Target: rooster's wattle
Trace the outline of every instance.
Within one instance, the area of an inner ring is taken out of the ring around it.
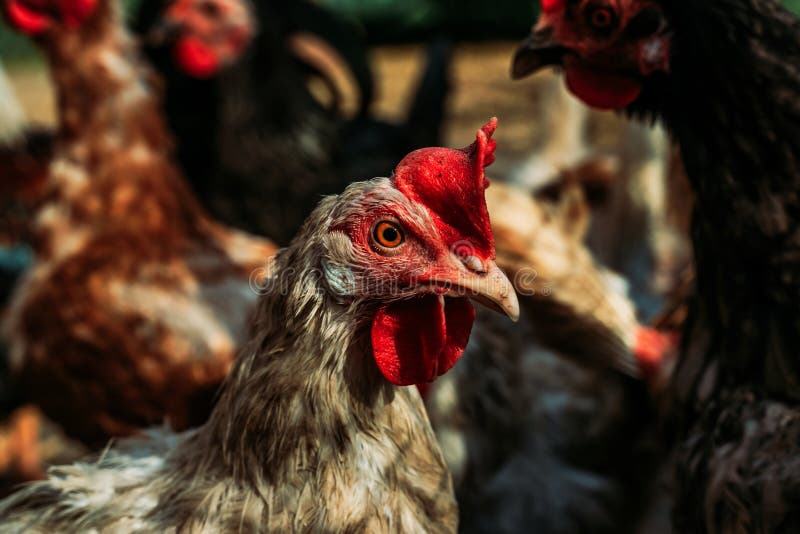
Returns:
[[[52,470],[48,481],[29,486],[0,504],[6,532],[78,529],[163,531],[168,530],[353,531],[453,532],[457,519],[451,481],[416,389],[398,386],[433,380],[454,365],[466,347],[475,314],[468,296],[517,318],[519,311],[514,288],[494,262],[495,250],[484,195],[484,166],[493,161],[495,120],[478,131],[476,143],[463,150],[435,148],[413,151],[397,167],[393,177],[355,183],[338,196],[327,197],[311,215],[292,244],[278,255],[272,277],[264,285],[252,340],[236,362],[207,425],[180,435],[157,431],[149,440],[123,442],[95,462]]]

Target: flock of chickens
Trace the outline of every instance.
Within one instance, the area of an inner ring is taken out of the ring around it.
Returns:
[[[538,23],[510,60],[515,79],[555,64],[570,92],[591,107],[623,111],[629,118],[615,165],[594,156],[586,146],[587,107],[566,97],[553,77],[541,118],[551,133],[535,155],[502,183],[485,175],[495,158],[497,119],[491,118],[464,149],[438,148],[449,86],[450,43],[436,39],[404,122],[390,123],[372,117],[373,81],[363,44],[344,20],[307,1],[147,0],[129,30],[116,0],[1,0],[6,22],[35,42],[47,60],[57,95],[57,128],[0,132],[2,243],[34,251],[18,279],[3,266],[3,411],[9,414],[0,450],[2,476],[31,481],[0,501],[2,532],[670,532],[799,532],[800,513],[800,281],[800,21],[774,0],[544,0]],[[670,153],[664,134],[641,127],[636,119],[659,120],[679,148],[678,162],[694,193],[691,229],[694,257],[683,273],[655,277],[669,227],[665,173]],[[92,455],[44,470],[39,424],[54,424]],[[325,56],[333,52],[357,89],[357,111],[348,118]],[[0,121],[22,122],[1,77]],[[310,79],[327,89],[327,103],[309,90]]]

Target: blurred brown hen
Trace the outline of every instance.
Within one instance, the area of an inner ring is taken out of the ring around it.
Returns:
[[[92,2],[62,3],[55,7],[17,0],[5,2],[6,14],[14,27],[34,36],[47,57],[58,93],[59,123],[53,158],[31,227],[36,263],[16,292],[4,328],[10,344],[10,363],[25,392],[71,435],[93,445],[103,444],[110,436],[130,434],[141,427],[166,420],[177,429],[198,424],[207,418],[216,388],[226,373],[247,331],[248,316],[257,298],[249,282],[276,249],[269,243],[226,228],[207,218],[172,162],[172,142],[161,117],[148,70],[143,66],[113,7]]]

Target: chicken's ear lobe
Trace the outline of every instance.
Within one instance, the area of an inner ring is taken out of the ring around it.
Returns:
[[[575,183],[566,184],[558,204],[556,217],[566,236],[575,241],[582,241],[587,233],[590,216],[590,209],[584,193],[580,185]]]

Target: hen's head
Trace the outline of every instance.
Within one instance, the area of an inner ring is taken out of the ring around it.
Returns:
[[[498,121],[493,119],[477,133],[477,142],[464,149],[428,148],[414,151],[401,161],[392,178],[380,178],[351,186],[339,197],[323,239],[325,252],[322,264],[326,286],[342,303],[376,303],[370,308],[372,347],[376,363],[387,380],[398,386],[429,382],[450,369],[462,354],[468,340],[475,314],[469,299],[475,299],[516,319],[519,313],[516,295],[509,281],[496,265],[494,244],[484,193],[488,185],[483,168],[494,160],[495,142],[490,139]]]
[[[180,69],[188,75],[198,78],[209,78],[214,76],[226,67],[237,62],[250,44],[256,33],[256,21],[249,2],[241,0],[174,0],[168,4],[148,37],[171,47],[174,59]]]
[[[4,0],[4,13],[10,25],[19,31],[28,35],[40,35],[53,28],[60,27],[71,29],[80,27],[95,11],[99,0]]]
[[[512,76],[518,79],[549,65],[563,65],[567,85],[574,94],[590,106],[602,109],[622,109],[634,102],[641,93],[644,79],[656,73],[667,73],[670,68],[671,31],[667,18],[659,2],[655,0],[542,0],[542,12],[531,36],[523,42],[514,55],[512,66]]]

